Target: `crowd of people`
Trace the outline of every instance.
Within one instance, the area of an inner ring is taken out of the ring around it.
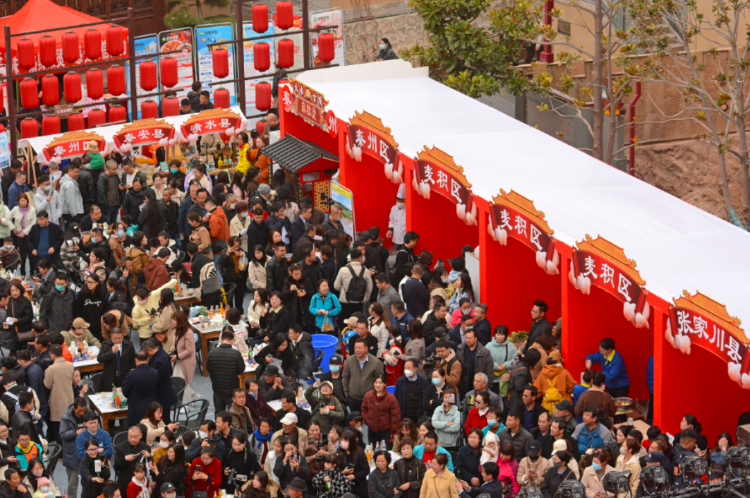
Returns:
[[[373,498],[516,497],[523,488],[535,486],[544,498],[557,498],[564,481],[580,481],[588,498],[612,498],[606,475],[627,470],[628,492],[638,497],[666,488],[678,490],[692,484],[683,474],[683,464],[700,457],[710,464],[709,482],[726,479],[727,452],[736,442],[724,432],[711,447],[694,415],[685,415],[675,437],[653,426],[644,432],[619,419],[614,398],[627,397],[630,386],[626,362],[609,336],[587,358],[581,384],[567,370],[560,349],[561,321],[549,322],[547,303],[534,300],[526,343],[511,342],[507,326],[490,324],[491,308],[477,299],[466,262],[467,247],[445,267],[427,250],[415,252],[420,235],[406,229],[403,185],[399,190],[387,227],[372,227],[351,238],[339,205],[324,214],[281,168],[271,175],[262,155],[263,140],[239,133],[239,165],[231,177],[223,170],[213,179],[197,157],[184,172],[181,161],[172,161],[168,175],[156,174],[151,183],[129,158],[114,153],[102,158],[95,145],[58,171],[54,163],[30,191],[20,164],[14,161],[3,177],[0,210],[0,263],[18,269],[18,278],[0,281],[0,344],[9,354],[1,359],[0,418],[0,498],[49,498],[63,495],[86,498],[213,498],[221,491],[249,498],[369,496]],[[226,306],[226,325],[206,358],[214,410],[194,432],[174,419],[177,407],[190,414],[200,397],[190,386],[197,367],[196,340],[188,318],[197,310],[175,303],[175,286],[191,288],[202,306]],[[105,431],[86,397],[93,391],[107,391],[118,387],[127,400],[127,418]],[[72,361],[84,345],[97,347],[102,372],[95,385],[83,379]],[[51,443],[61,444],[67,483],[56,483],[48,471]],[[337,337],[337,352],[324,364],[312,341],[319,334]],[[241,385],[246,353],[257,346],[255,378]],[[172,377],[186,379],[181,400],[173,388]]]

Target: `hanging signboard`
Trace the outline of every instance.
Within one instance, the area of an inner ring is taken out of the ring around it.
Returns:
[[[383,125],[381,119],[365,111],[360,113],[356,111],[354,117],[350,119],[347,136],[346,151],[350,157],[361,163],[363,153],[383,163],[386,177],[394,183],[398,184],[403,182],[403,166],[400,161],[400,155],[398,149],[398,144],[392,136],[390,128]],[[331,126],[338,126],[334,115],[327,125],[330,133]]]
[[[245,129],[244,117],[226,109],[213,109],[206,110],[194,115],[188,120],[181,125],[180,136],[182,142],[196,141],[200,135],[215,133],[219,133],[223,140],[226,142],[229,136],[235,135],[239,132]]]
[[[193,81],[196,80],[193,65],[193,33],[191,28],[160,32],[159,35],[159,49],[161,52],[170,51],[179,51],[179,53],[174,53],[164,57],[173,57],[177,59],[178,69],[178,83],[173,87],[166,89],[160,86],[161,91],[170,90],[176,91],[178,100],[186,97],[191,88]]]
[[[334,48],[335,54],[334,58],[331,62],[326,63],[318,59],[318,36],[325,32],[314,32],[310,34],[312,47],[313,61],[313,67],[319,67],[334,64],[341,66],[346,66],[344,33],[343,28],[343,10],[339,8],[310,14],[310,28],[315,29],[324,26],[336,26],[336,28],[330,31],[334,36]]]
[[[730,316],[725,306],[698,292],[693,297],[685,290],[682,296],[674,299],[674,306],[670,305],[665,337],[672,346],[690,356],[692,344],[698,346],[714,354],[727,363],[729,377],[745,389],[750,389],[750,368],[749,341],[740,325],[740,319]]]
[[[353,194],[351,190],[333,181],[330,184],[330,198],[331,202],[341,207],[343,212],[340,221],[342,223],[344,231],[353,238],[355,233],[355,220],[353,198]]]
[[[645,282],[636,269],[636,263],[626,257],[622,248],[613,244],[600,236],[594,240],[587,234],[585,240],[577,243],[577,247],[572,248],[572,265],[568,277],[572,285],[586,295],[590,294],[592,284],[604,290],[623,302],[623,315],[637,328],[649,327],[650,306],[647,301],[648,294],[645,288]]]
[[[327,127],[326,112],[325,108],[328,102],[322,94],[295,79],[290,79],[290,85],[284,87],[280,90],[282,93],[281,97],[282,103],[286,112],[290,112],[302,118],[309,124],[327,131]]]
[[[246,79],[245,84],[246,107],[245,111],[246,115],[258,114],[255,105],[255,89],[258,83],[263,82],[267,82],[271,83],[272,79],[260,77],[264,74],[271,74],[275,71],[272,63],[268,71],[264,72],[257,71],[255,68],[253,48],[255,44],[264,42],[269,44],[270,60],[276,61],[275,39],[273,37],[254,40],[247,39],[260,35],[253,31],[251,22],[243,23],[244,33],[244,47],[243,51],[244,59],[244,70],[246,78],[259,77],[256,79]],[[273,23],[269,23],[269,27],[267,31],[261,35],[269,36],[273,35],[274,31]]]
[[[135,55],[138,56],[148,54],[154,54],[158,52],[158,39],[156,34],[138,37],[134,40],[135,48]],[[142,62],[149,61],[157,62],[157,74],[158,72],[158,62],[155,56],[154,58],[137,59],[135,62],[136,95],[143,95],[149,93],[141,88],[140,81],[140,72],[139,67]],[[141,119],[141,107],[142,103],[149,99],[139,98],[137,101],[137,118]],[[149,97],[150,100],[154,100],[158,104],[159,100],[159,96]],[[128,62],[128,69],[132,70]],[[128,82],[129,85],[129,77]]]
[[[412,186],[423,198],[430,199],[431,192],[434,191],[456,204],[456,215],[468,225],[477,225],[477,209],[471,189],[471,185],[467,180],[463,172],[463,168],[455,164],[453,157],[436,147],[429,149],[424,146],[424,150],[418,153],[418,157],[414,159],[415,166]]]
[[[88,152],[88,143],[92,141],[97,141],[101,155],[106,155],[106,140],[100,135],[96,133],[88,131],[77,131],[63,134],[55,138],[44,148],[42,152],[47,163],[54,161],[59,165],[61,160],[80,156]]]
[[[133,146],[140,146],[157,143],[162,146],[173,145],[176,143],[174,126],[162,120],[156,119],[146,119],[144,120],[139,120],[124,126],[113,136],[114,148],[115,152],[127,152],[131,150]]]
[[[219,24],[215,25],[204,25],[195,27],[196,37],[197,69],[200,82],[211,83],[213,85],[204,85],[204,89],[210,92],[210,97],[212,102],[214,101],[213,96],[214,91],[220,88],[226,88],[230,93],[230,105],[236,105],[237,98],[234,83],[229,83],[225,85],[219,84],[222,80],[214,76],[212,56],[212,51],[223,48],[228,51],[229,69],[229,74],[223,80],[232,80],[236,78],[235,69],[234,44],[219,45],[210,47],[206,45],[213,43],[231,40],[234,38],[233,24]]]
[[[550,275],[555,275],[559,273],[559,255],[556,249],[556,241],[553,235],[554,231],[546,224],[544,212],[535,209],[534,202],[511,190],[508,194],[501,188],[499,196],[495,196],[489,208],[489,216],[488,232],[491,238],[503,245],[507,245],[507,238],[511,237],[518,240],[535,252],[537,265]]]

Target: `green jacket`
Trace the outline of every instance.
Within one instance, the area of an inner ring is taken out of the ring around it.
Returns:
[[[321,414],[320,410],[321,404],[320,405],[321,396],[318,389],[314,388],[313,386],[309,386],[304,394],[311,408],[312,415],[312,419],[319,423],[322,434],[327,434],[336,421],[341,421],[345,420],[345,413],[341,404],[337,398],[332,395],[326,403],[327,406],[334,406],[335,408],[326,415]]]
[[[94,155],[89,152],[88,154],[91,158],[89,163],[91,170],[102,170],[105,164],[105,161],[100,153]]]
[[[142,190],[148,188],[146,175],[138,168],[135,177],[141,180]],[[122,185],[127,185],[127,173],[123,172],[121,178]],[[126,189],[122,194],[124,199],[124,194],[128,191]],[[137,223],[137,220],[132,220],[133,224]]]

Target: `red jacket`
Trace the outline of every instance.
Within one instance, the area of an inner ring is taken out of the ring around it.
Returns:
[[[189,473],[186,479],[188,485],[188,489],[186,494],[186,498],[191,498],[193,490],[204,491],[208,490],[208,496],[213,497],[216,493],[220,492],[222,480],[222,466],[220,460],[215,457],[212,461],[210,465],[206,467],[199,456],[193,460],[190,466]],[[196,471],[196,465],[201,465],[201,471],[209,476],[209,480],[193,480],[192,477]]]
[[[469,431],[473,428],[477,428],[481,430],[487,426],[486,414],[481,416],[480,416],[476,407],[471,409],[467,417],[467,420],[465,424],[465,434],[469,435]]]
[[[374,389],[367,392],[364,396],[361,407],[361,413],[365,422],[369,429],[376,432],[389,431],[393,434],[397,433],[400,427],[401,421],[401,415],[398,403],[397,398],[386,390],[382,397],[377,397]]]
[[[131,479],[127,487],[127,498],[140,498],[141,493],[143,492],[144,488],[138,485]],[[145,478],[145,489],[150,490],[151,485],[151,481],[146,476]]]

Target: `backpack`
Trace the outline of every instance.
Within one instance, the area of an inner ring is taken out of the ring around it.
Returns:
[[[404,266],[405,276],[409,276],[411,273],[411,269],[414,264],[414,259],[409,257],[409,253],[404,249],[400,249],[397,253],[388,257],[387,262],[387,272],[390,282],[396,282],[397,286],[399,282],[399,277],[396,271],[396,261],[399,253],[404,252],[407,256],[407,262]]]
[[[548,382],[548,388],[544,393],[543,398],[542,407],[548,410],[551,416],[554,416],[556,411],[555,404],[560,403],[564,398],[560,391],[556,388],[555,383],[557,376]]]
[[[349,303],[360,302],[364,302],[367,288],[366,281],[364,277],[365,269],[364,263],[362,266],[360,274],[357,276],[351,266],[346,266],[351,274],[351,279],[348,287],[346,291],[346,298]]]

